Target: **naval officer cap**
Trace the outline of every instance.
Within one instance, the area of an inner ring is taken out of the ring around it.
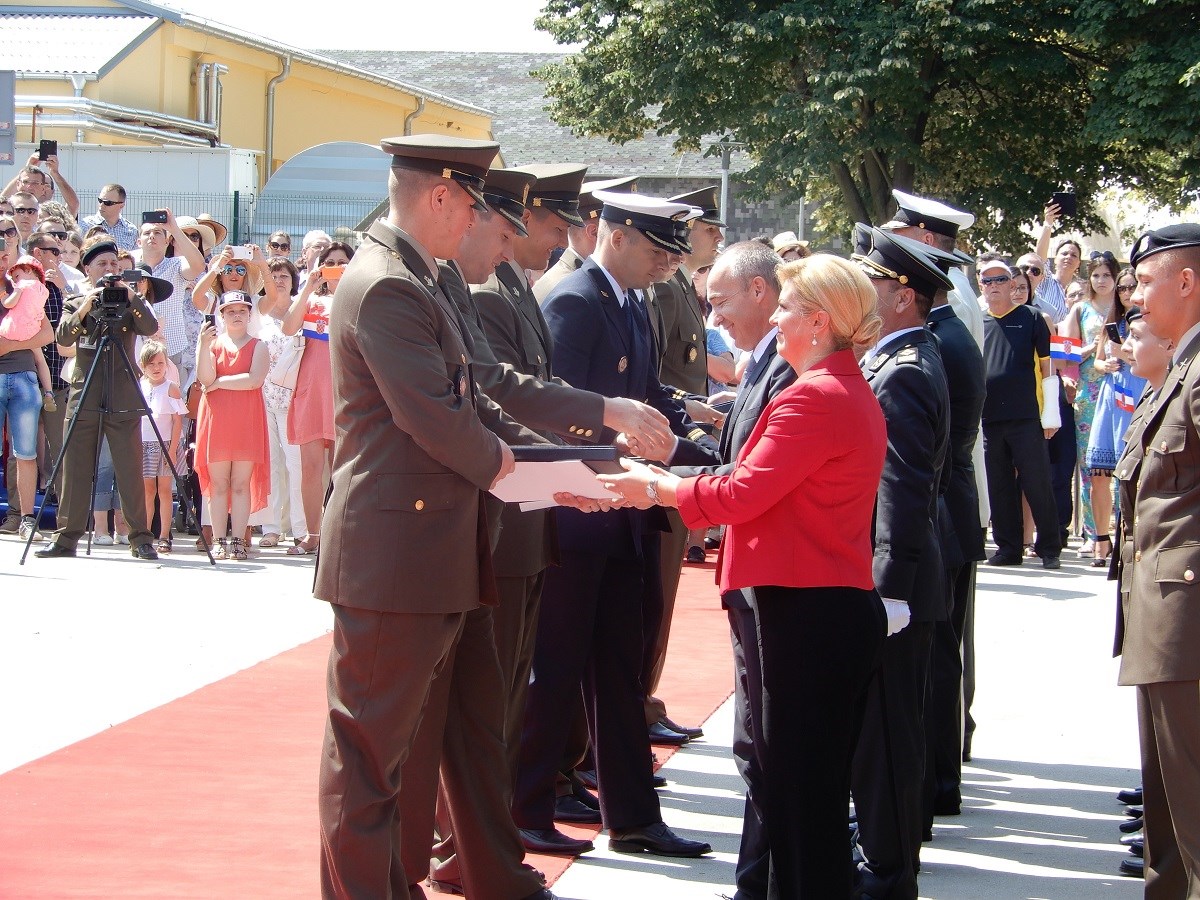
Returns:
[[[483,190],[487,173],[500,150],[497,142],[433,134],[422,134],[389,138],[381,140],[381,149],[392,156],[391,168],[398,171],[417,171],[431,173],[456,182],[468,193],[477,209],[484,209]]]
[[[603,203],[601,218],[612,223],[635,228],[656,246],[670,253],[679,255],[691,253],[692,249],[688,238],[689,228],[687,220],[693,209],[691,205],[638,194],[626,194],[594,190],[593,195]]]
[[[1140,261],[1158,253],[1170,250],[1192,247],[1200,247],[1200,224],[1182,223],[1146,232],[1135,243],[1130,254],[1130,265],[1136,268]]]
[[[579,197],[579,214],[584,221],[599,219],[603,203],[595,198],[593,191],[606,191],[616,193],[636,193],[638,176],[629,176],[583,183]]]
[[[726,223],[721,219],[720,214],[718,195],[718,187],[712,186],[669,198],[671,202],[684,203],[701,210],[701,215],[695,218],[700,222],[726,228]]]
[[[490,208],[514,225],[521,236],[527,236],[527,232],[523,219],[530,190],[536,179],[532,174],[515,169],[491,169],[487,175],[483,191],[485,200]]]
[[[581,227],[584,223],[579,214],[579,196],[587,169],[585,164],[537,164],[518,167],[514,170],[531,174],[537,179],[530,190],[527,206],[531,208],[542,208],[551,210],[570,225]]]
[[[923,254],[927,257],[944,273],[948,273],[950,268],[962,266],[974,262],[972,258],[956,249],[952,252],[944,251],[934,246],[894,233],[887,234],[892,241],[911,252]],[[855,238],[856,252],[865,252],[857,249],[861,246],[869,249],[871,240],[871,228],[858,222],[855,227]]]
[[[918,227],[945,236],[956,237],[960,229],[970,228],[976,219],[972,214],[955,208],[939,201],[917,196],[895,189],[891,193],[898,206],[894,219],[881,227],[885,230],[893,230],[910,226]]]
[[[954,287],[946,274],[939,269],[924,251],[900,244],[895,237],[882,229],[869,227],[870,244],[862,248],[866,252],[856,252],[851,257],[869,278],[883,280],[894,280],[907,287],[911,287],[923,296],[932,298],[940,289],[950,290]],[[860,225],[856,225],[856,244],[858,239]]]

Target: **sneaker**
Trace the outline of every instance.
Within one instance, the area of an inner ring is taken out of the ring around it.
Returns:
[[[36,530],[35,525],[35,519],[31,516],[23,516],[20,521],[18,533],[21,540],[28,541],[31,535],[34,535]]]
[[[94,544],[100,546],[111,546],[115,543],[111,534],[103,533],[96,536],[93,541]]]
[[[14,515],[8,515],[0,526],[0,534],[8,534],[13,535],[18,534],[21,520],[20,516]]]

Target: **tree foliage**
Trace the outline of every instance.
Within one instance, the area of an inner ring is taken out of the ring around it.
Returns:
[[[580,51],[534,73],[545,80],[554,118],[578,132],[626,143],[649,131],[674,135],[678,149],[710,150],[716,137],[736,142],[752,163],[742,177],[756,196],[823,201],[820,225],[844,233],[853,220],[879,223],[892,215],[891,187],[926,193],[975,211],[980,221],[971,235],[1000,242],[1016,240],[1018,226],[1037,217],[1052,192],[1068,185],[1079,193],[1083,228],[1101,225],[1090,198],[1114,183],[1140,188],[1163,203],[1193,197],[1199,189],[1200,80],[1181,80],[1200,60],[1196,4],[1180,1],[1086,0],[1078,7],[1053,0],[818,0],[687,0],[550,0],[537,24],[561,42],[583,45]]]

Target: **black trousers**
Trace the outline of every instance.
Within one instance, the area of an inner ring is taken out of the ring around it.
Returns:
[[[1069,404],[1060,401],[1061,427],[1047,443],[1052,491],[1057,512],[1062,543],[1065,547],[1073,515],[1073,484],[1077,458],[1074,408]]]
[[[844,587],[816,588],[757,587],[756,616],[763,677],[763,764],[766,788],[762,800],[771,857],[768,896],[772,900],[849,898],[852,889],[850,849],[846,829],[852,759],[863,720],[867,686],[875,672],[886,630],[886,614],[876,592]]]
[[[917,896],[917,869],[922,838],[925,755],[924,711],[934,623],[918,621],[886,639],[879,668],[868,689],[866,713],[853,764],[852,785],[859,828],[859,848],[864,859],[858,874],[860,888],[872,897],[885,897],[891,900],[914,900]]]
[[[1061,552],[1059,521],[1052,492],[1047,444],[1040,422],[1032,418],[983,423],[985,464],[994,538],[1000,554],[1017,560],[1023,556],[1023,527],[1020,495],[1027,497],[1037,531],[1035,550],[1040,557],[1058,557]]]
[[[735,702],[732,747],[735,763],[746,787],[742,832],[735,874],[736,891],[733,900],[761,900],[766,897],[770,867],[770,852],[762,805],[766,789],[761,755],[764,743],[762,728],[762,674],[754,609],[748,606],[727,609],[731,633],[735,683]]]
[[[561,565],[548,570],[544,587],[513,802],[513,818],[522,829],[549,829],[554,827],[555,785],[571,725],[569,715],[582,680],[585,707],[597,774],[603,820],[608,829],[632,828],[661,821],[658,798],[653,788],[651,752],[644,716],[640,675],[643,647],[641,626],[644,564],[640,558],[616,558],[572,551],[562,553]]]

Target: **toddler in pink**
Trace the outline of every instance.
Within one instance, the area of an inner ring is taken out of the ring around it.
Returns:
[[[28,340],[38,333],[45,318],[45,303],[49,293],[44,283],[44,270],[40,263],[31,256],[21,256],[6,274],[12,292],[2,301],[7,313],[0,322],[0,336],[16,341]],[[37,352],[35,356],[39,381],[43,394],[43,408],[48,412],[54,412],[57,408],[53,395],[50,373],[44,354]]]

